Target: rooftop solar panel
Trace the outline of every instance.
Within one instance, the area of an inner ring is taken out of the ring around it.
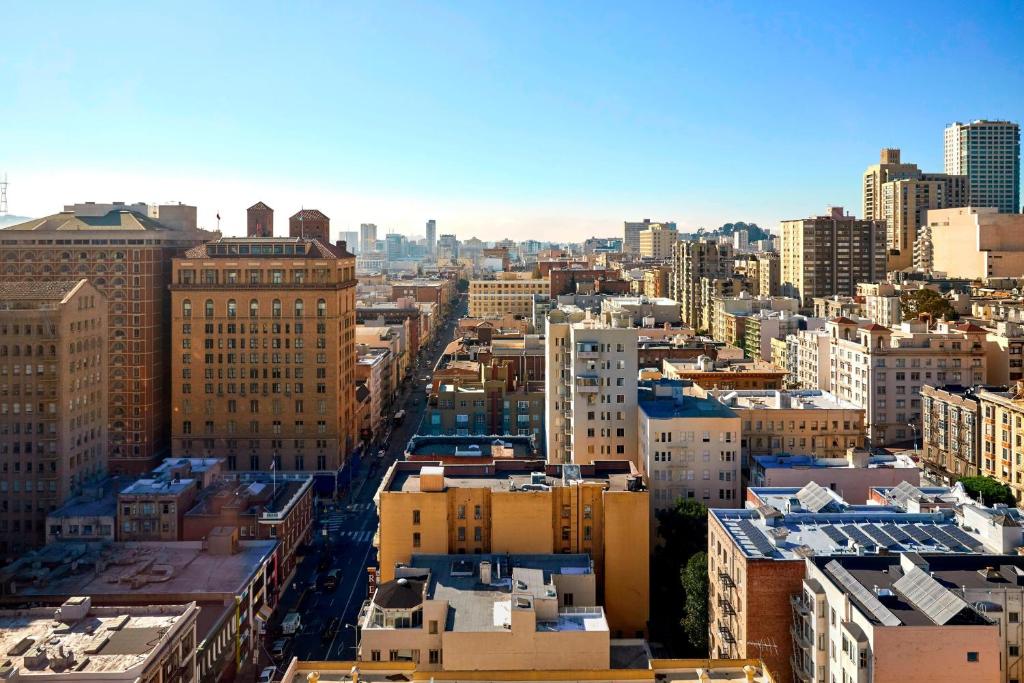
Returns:
[[[812,512],[819,512],[832,502],[832,497],[829,491],[812,481],[805,485],[796,495],[802,507]]]
[[[955,526],[945,527],[945,531],[967,548],[973,550],[981,547],[983,543],[969,534],[959,527]]]
[[[924,531],[921,527],[914,525],[908,525],[903,528],[909,536],[919,543],[931,545],[935,542],[933,538]]]
[[[880,547],[889,548],[898,545],[894,540],[879,527],[874,524],[868,524],[863,527],[863,531],[871,538],[877,542]]]
[[[866,610],[885,626],[899,626],[902,622],[884,605],[880,602],[876,596],[858,581],[843,567],[834,560],[826,564],[825,568],[850,595],[864,606]]]
[[[926,527],[926,532],[930,534],[939,543],[945,546],[952,551],[961,552],[967,549],[941,527],[935,526]]]
[[[900,544],[905,543],[912,538],[896,525],[891,523],[882,525],[879,527]]]
[[[946,588],[918,567],[913,567],[906,574],[893,584],[894,588],[901,593],[916,607],[935,623],[943,626],[968,607],[967,603]]]
[[[840,529],[856,543],[859,543],[866,546],[874,545],[874,541],[869,537],[858,527],[851,525],[844,525]]]
[[[846,546],[848,538],[843,534],[833,525],[826,524],[821,527],[822,532],[831,540],[838,545]]]
[[[770,557],[774,554],[775,548],[771,542],[748,520],[743,520],[738,523],[741,530],[747,537],[760,554]]]

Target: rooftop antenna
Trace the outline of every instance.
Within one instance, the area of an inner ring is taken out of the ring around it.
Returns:
[[[7,174],[5,172],[0,182],[0,216],[4,216],[8,215],[8,206],[7,193],[8,181]]]
[[[773,638],[769,637],[767,639],[758,641],[747,641],[747,649],[756,648],[757,652],[757,658],[763,660],[766,651],[774,657],[778,657],[778,648]]]

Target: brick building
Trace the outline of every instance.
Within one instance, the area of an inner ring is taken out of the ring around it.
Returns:
[[[355,258],[346,251],[310,238],[225,238],[196,247],[174,261],[172,294],[174,415],[171,422],[174,455],[193,457],[217,455],[226,458],[229,470],[267,471],[273,462],[278,470],[336,472],[345,464],[356,443],[354,395],[355,385]]]
[[[303,209],[289,218],[289,236],[317,240],[324,244],[330,244],[330,219],[318,209]]]
[[[46,515],[82,491],[82,486],[101,477],[107,470],[107,337],[108,329],[106,300],[86,279],[39,282],[0,282],[0,463],[0,556],[10,556],[45,542]]]
[[[274,213],[272,208],[260,201],[247,209],[247,236],[252,237],[273,237],[273,232]]]
[[[170,258],[216,235],[195,229],[194,223],[170,226],[131,210],[114,210],[101,216],[79,215],[72,210],[11,226],[0,232],[0,281],[29,280],[37,282],[86,277],[107,299],[109,371],[108,402],[108,450],[111,471],[143,473],[166,453],[169,440],[170,393],[169,360],[170,344],[169,311]]]

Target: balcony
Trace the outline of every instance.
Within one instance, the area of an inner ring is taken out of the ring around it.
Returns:
[[[795,613],[796,613],[802,616],[810,616],[811,610],[809,606],[805,601],[802,594],[795,594],[790,596],[790,603]]]
[[[794,644],[801,649],[810,649],[813,644],[810,637],[805,632],[800,624],[795,623],[790,626],[790,631]]]
[[[576,377],[576,391],[580,393],[589,394],[597,394],[600,390],[600,379],[596,377]]]
[[[735,584],[729,574],[723,571],[719,571],[718,576],[719,583],[722,587],[727,588],[735,588]]]
[[[796,653],[794,653],[790,659],[792,670],[797,680],[807,683],[813,683],[813,677],[804,669],[803,658]]]
[[[720,622],[719,622],[717,627],[719,636],[724,642],[731,645],[736,643],[736,640],[728,626]]]
[[[725,615],[730,616],[735,615],[735,610],[728,598],[719,597],[717,603],[720,612]]]

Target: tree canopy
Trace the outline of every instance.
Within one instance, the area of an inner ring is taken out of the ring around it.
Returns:
[[[917,318],[919,314],[926,313],[930,314],[934,320],[944,317],[948,320],[958,320],[959,315],[947,299],[937,292],[929,289],[920,289],[905,295],[901,302],[903,320],[909,320]]]
[[[678,499],[674,507],[657,512],[658,534],[664,543],[656,547],[651,564],[651,620],[652,638],[658,640],[671,649],[674,656],[706,656],[706,638],[703,644],[691,642],[686,630],[686,615],[687,593],[684,587],[684,573],[690,559],[699,553],[707,552],[707,508],[695,499]],[[704,598],[695,598],[701,609],[706,611],[706,593]]]
[[[958,481],[963,485],[965,492],[972,498],[981,502],[988,506],[1001,503],[1011,506],[1016,506],[1016,501],[1012,491],[1007,485],[988,477],[981,476],[963,478]]]
[[[681,581],[685,596],[685,607],[681,625],[692,650],[702,655],[708,651],[708,557],[706,552],[702,551],[691,556],[681,574]]]

